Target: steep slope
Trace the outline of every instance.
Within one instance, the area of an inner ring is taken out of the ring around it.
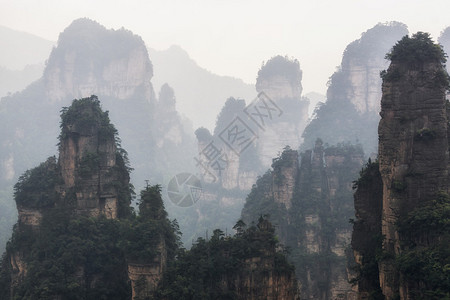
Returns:
[[[351,244],[355,261],[355,272],[352,281],[355,285],[355,289],[358,293],[358,299],[383,299],[380,286],[378,261],[382,253],[382,229],[381,225],[383,186],[378,162],[371,162],[370,160],[360,173],[360,177],[355,183],[354,187],[356,190],[354,196],[354,201],[356,221],[353,224],[352,240]]]
[[[270,167],[271,160],[287,145],[297,150],[302,141],[301,136],[308,120],[308,112],[309,100],[302,96],[302,72],[298,60],[291,58],[279,56],[275,56],[266,62],[258,72],[256,85],[256,89],[259,94],[263,93],[268,98],[263,100],[264,104],[259,101],[254,105],[250,104],[248,110],[251,118],[257,119],[258,127],[257,133],[259,138],[256,142],[258,155],[263,166],[267,168]]]
[[[391,63],[387,71],[382,73],[383,81],[383,91],[381,117],[379,128],[379,171],[382,181],[382,197],[373,198],[376,204],[381,207],[381,213],[367,214],[361,210],[371,204],[365,202],[372,198],[363,199],[355,198],[355,203],[361,203],[361,207],[357,212],[357,224],[363,222],[374,225],[366,228],[357,235],[375,236],[379,235],[381,226],[382,241],[378,245],[383,253],[377,258],[379,273],[369,276],[379,276],[379,284],[385,299],[443,299],[449,296],[449,273],[445,266],[449,263],[449,234],[448,222],[450,218],[449,201],[449,182],[448,103],[445,98],[450,81],[444,66],[446,59],[441,47],[433,43],[428,34],[419,32],[411,37],[406,36],[396,44],[388,55]],[[367,261],[357,259],[362,270],[367,268]],[[360,242],[355,235],[353,244],[357,246]],[[378,271],[373,267],[372,272]]]
[[[248,224],[257,220],[259,215],[269,215],[271,221],[276,225],[276,233],[281,242],[290,248],[289,260],[294,264],[301,289],[300,299],[353,299],[354,293],[348,281],[349,277],[347,273],[347,251],[351,235],[351,227],[347,220],[353,216],[352,201],[352,182],[356,177],[363,160],[363,153],[360,147],[349,145],[340,145],[332,147],[324,147],[322,140],[317,140],[315,148],[304,152],[299,156],[297,151],[286,148],[280,156],[273,160],[272,166],[273,170],[260,177],[247,198],[242,214],[242,220]]]
[[[367,156],[377,152],[377,143],[376,130],[379,119],[381,92],[381,80],[378,73],[387,67],[385,55],[397,40],[408,33],[406,25],[396,22],[384,24],[379,24],[363,33],[359,39],[349,44],[343,54],[342,62],[338,69],[330,78],[327,94],[327,101],[316,109],[314,117],[303,133],[304,142],[301,149],[305,150],[313,146],[316,139],[321,138],[331,144],[335,144],[348,141],[354,143],[361,143]]]

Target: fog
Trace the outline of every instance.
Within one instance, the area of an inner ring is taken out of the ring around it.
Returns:
[[[339,64],[342,53],[348,43],[358,38],[362,32],[380,22],[397,21],[407,24],[411,33],[419,30],[430,32],[436,39],[447,24],[449,3],[445,0],[436,0],[431,3],[419,0],[375,1],[346,0],[340,1],[323,0],[315,1],[268,1],[222,1],[218,0],[172,1],[121,1],[66,1],[46,0],[37,2],[28,0],[15,1],[1,0],[0,5],[0,24],[15,29],[28,32],[52,41],[56,41],[59,33],[76,18],[87,17],[94,19],[108,28],[116,28],[124,27],[142,36],[149,47],[162,51],[174,44],[179,45],[201,66],[219,75],[228,75],[243,79],[247,83],[255,83],[256,73],[262,62],[277,54],[292,56],[298,58],[304,73],[303,84],[305,93],[314,91],[324,94],[329,76]]]

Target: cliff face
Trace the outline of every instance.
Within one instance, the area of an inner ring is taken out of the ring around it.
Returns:
[[[99,103],[95,96],[74,102],[71,107],[63,112],[61,126],[59,164],[64,182],[64,190],[76,189],[76,209],[79,214],[96,217],[103,215],[114,220],[118,215],[118,190],[117,182],[122,182],[118,185],[123,187],[129,185],[129,177],[121,178],[116,163],[117,148],[115,138],[116,129],[109,124],[108,116],[101,112],[98,105],[91,105],[90,102]]]
[[[351,244],[355,260],[357,273],[354,278],[354,288],[358,294],[358,299],[381,299],[382,295],[380,287],[378,259],[382,251],[382,238],[381,221],[383,198],[383,186],[378,162],[373,162],[369,162],[361,172],[360,177],[355,183],[356,191],[354,195],[354,203],[356,220],[354,221]]]
[[[253,115],[262,114],[266,114],[271,117],[265,121],[264,126],[260,126],[258,129],[257,149],[260,161],[265,168],[269,167],[271,163],[271,158],[276,156],[284,147],[288,145],[294,149],[298,148],[302,141],[301,136],[308,120],[308,110],[309,100],[302,96],[302,84],[301,86],[302,73],[298,60],[280,56],[275,56],[265,63],[259,70],[256,85],[256,89],[258,93],[264,93],[269,99],[267,105],[272,100],[278,107],[280,111],[279,113],[271,106],[267,112],[262,104],[258,102],[258,108],[249,112]]]
[[[381,117],[379,128],[379,172],[382,184],[373,181],[373,187],[360,186],[355,196],[355,206],[357,210],[357,218],[353,243],[356,257],[361,269],[372,270],[367,273],[373,278],[378,274],[381,291],[386,299],[417,299],[421,298],[438,299],[446,295],[444,283],[430,279],[447,276],[443,270],[446,261],[441,247],[448,245],[445,226],[439,225],[448,220],[447,209],[443,207],[448,200],[449,181],[448,166],[448,109],[445,97],[449,82],[448,76],[442,64],[445,60],[443,51],[433,43],[427,34],[417,33],[410,38],[406,37],[397,43],[389,54],[391,63],[387,71],[383,73],[383,91]],[[379,266],[373,266],[374,258],[364,261],[364,253],[369,253],[362,248],[363,238],[381,236],[383,241],[377,244],[382,254],[377,260]],[[364,199],[359,196],[367,189],[379,191]],[[362,299],[367,290],[367,277],[363,276],[360,285],[365,286],[361,292]],[[430,263],[434,265],[433,275],[427,272]],[[375,206],[370,212],[365,211],[369,205]],[[381,198],[378,192],[382,189]]]
[[[380,71],[387,67],[385,55],[396,41],[408,33],[406,25],[395,22],[384,24],[379,24],[363,33],[360,38],[349,44],[344,51],[341,65],[335,73],[331,76],[327,92],[327,101],[316,109],[314,118],[305,129],[303,134],[304,142],[301,150],[305,150],[312,146],[317,138],[325,139],[330,145],[344,142],[361,143],[366,154],[371,155],[377,152],[377,127],[379,119],[381,92],[381,80],[379,76]]]
[[[448,191],[448,129],[445,96],[445,88],[435,79],[442,71],[442,67],[439,61],[426,62],[415,64],[404,63],[393,60],[386,74],[401,74],[398,80],[385,80],[383,84],[383,92],[381,118],[379,129],[379,160],[383,183],[383,198],[382,233],[385,237],[383,243],[383,250],[394,256],[401,253],[401,237],[396,226],[400,216],[404,212],[414,210],[422,202],[435,196],[436,191]],[[380,268],[380,282],[384,295],[390,300],[399,292],[404,299],[408,299],[408,287],[406,283],[399,284],[399,274],[393,269],[391,260],[381,261]]]
[[[275,268],[274,258],[258,257],[245,260],[242,270],[237,276],[236,275],[234,281],[223,281],[224,289],[231,289],[232,287],[236,287],[237,299],[248,299],[252,300],[267,299],[285,300],[298,299],[298,289],[294,274],[290,273],[277,274],[277,273],[273,271]],[[265,269],[270,271],[265,274],[261,274],[261,270]]]
[[[149,99],[153,92],[150,80],[153,74],[152,68],[146,48],[141,38],[124,29],[116,31],[109,31],[94,21],[87,19],[77,19],[65,31],[60,34],[57,47],[53,50],[44,73],[44,82],[48,99],[52,101],[59,101],[67,99],[85,97],[95,94],[112,97],[119,99],[126,99],[134,95],[137,89],[141,86],[145,87],[145,93]],[[107,47],[118,41],[121,37],[128,39],[113,51]],[[79,48],[80,42],[84,48]]]
[[[156,167],[163,172],[164,175],[174,175],[176,170],[179,172],[195,172],[193,158],[195,155],[197,147],[193,128],[191,122],[187,118],[180,115],[176,108],[176,100],[175,91],[167,83],[161,87],[155,109],[156,113],[154,119],[152,131],[155,142],[155,151],[158,156],[155,160]]]
[[[164,240],[158,245],[157,249],[160,255],[157,255],[151,263],[138,263],[128,262],[128,276],[131,282],[132,295],[131,299],[144,299],[152,296],[158,285],[162,277],[163,273],[166,269],[167,261],[167,251],[166,246]]]
[[[290,247],[291,251],[289,258],[296,267],[296,273],[301,289],[301,299],[354,299],[354,293],[348,281],[349,277],[346,264],[347,252],[351,235],[351,228],[347,220],[353,216],[351,197],[351,184],[363,162],[363,154],[360,148],[348,145],[343,145],[325,148],[319,139],[314,149],[306,151],[300,155],[300,161],[297,151],[287,149],[277,158],[273,160],[272,171],[259,179],[247,198],[242,214],[244,222],[249,223],[260,215],[270,215],[270,219],[277,224],[277,235],[282,243]]]

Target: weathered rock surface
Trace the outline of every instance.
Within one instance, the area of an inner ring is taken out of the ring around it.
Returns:
[[[316,139],[320,138],[332,145],[344,142],[358,143],[362,144],[364,152],[370,156],[377,153],[377,127],[379,119],[381,92],[381,83],[380,72],[388,66],[385,55],[397,40],[408,33],[406,25],[396,22],[392,22],[384,24],[378,24],[362,34],[360,39],[354,41],[347,46],[343,54],[341,65],[338,69],[330,78],[327,93],[327,101],[316,109],[315,115],[303,132],[304,143],[300,149],[305,150],[312,147]]]
[[[139,263],[128,263],[128,276],[131,282],[132,294],[132,299],[140,299],[151,298],[166,268],[167,262],[167,250],[163,241],[157,246],[159,255],[155,257],[154,262],[145,264]]]
[[[444,89],[433,86],[433,79],[441,68],[439,63],[424,63],[417,66],[407,65],[393,62],[387,72],[399,72],[403,76],[398,82],[384,82],[383,91],[381,119],[379,127],[379,153],[380,171],[383,182],[383,209],[382,218],[383,250],[393,255],[398,255],[401,251],[399,231],[395,228],[401,211],[411,211],[423,201],[432,197],[440,190],[448,191],[448,128]],[[392,261],[381,261],[380,268],[380,281],[383,292],[387,299],[393,299],[400,289],[406,290],[406,286],[399,286],[399,274],[392,268]],[[404,299],[408,299],[408,295],[402,295]]]
[[[76,188],[76,208],[77,212],[84,215],[96,217],[103,214],[108,218],[115,219],[118,215],[118,191],[114,186],[114,182],[123,180],[116,171],[116,157],[117,149],[114,135],[115,129],[109,123],[103,122],[101,113],[95,105],[83,104],[84,99],[78,107],[72,107],[64,114],[71,115],[70,109],[80,109],[76,113],[76,119],[65,121],[63,116],[59,163],[63,177],[65,190]],[[125,179],[124,185],[129,185],[129,178]],[[98,101],[95,97],[91,97],[90,101]],[[78,120],[84,120],[83,124]]]
[[[436,299],[437,295],[426,294],[426,290],[439,290],[428,278],[418,278],[413,276],[408,268],[419,261],[426,251],[434,251],[436,245],[442,245],[442,228],[433,227],[432,223],[441,221],[432,219],[434,216],[419,216],[425,223],[419,226],[432,226],[425,231],[415,229],[414,221],[405,221],[417,217],[417,213],[431,203],[442,193],[446,196],[449,190],[449,179],[448,104],[446,96],[449,80],[443,65],[444,54],[439,47],[433,43],[427,34],[417,33],[412,38],[406,37],[397,43],[389,55],[391,63],[387,71],[382,74],[383,83],[379,129],[379,173],[375,164],[369,164],[358,181],[358,189],[355,195],[356,218],[352,243],[360,276],[358,280],[359,299],[366,299],[371,292],[387,299],[418,299],[430,297]],[[433,267],[435,276],[441,272],[439,265],[443,260],[436,260]],[[417,265],[414,270],[420,275],[427,266]],[[414,259],[417,249],[425,251]]]
[[[273,160],[273,170],[259,179],[249,195],[242,213],[242,218],[246,223],[250,223],[260,215],[269,215],[272,222],[277,224],[276,231],[281,243],[290,247],[292,252],[290,258],[295,265],[301,291],[301,299],[355,299],[355,293],[348,282],[349,276],[346,265],[347,249],[350,243],[351,233],[351,228],[347,222],[353,214],[351,192],[352,182],[362,164],[363,154],[360,148],[349,145],[325,148],[319,139],[314,149],[306,151],[299,156],[297,151],[285,149],[279,158]]]
[[[302,141],[301,135],[308,121],[308,112],[309,100],[302,96],[302,87],[301,82],[302,76],[302,72],[298,61],[287,57],[275,56],[264,64],[258,74],[256,85],[256,92],[263,93],[267,96],[268,100],[263,104],[258,101],[256,111],[249,111],[253,114],[261,114],[267,116],[264,125],[259,127],[257,133],[259,137],[257,143],[258,156],[263,166],[267,169],[271,164],[271,159],[279,154],[285,146],[289,146],[293,149],[298,149]],[[272,100],[279,108],[279,113],[270,103]]]
[[[49,101],[60,101],[68,99],[87,97],[94,94],[122,99],[127,99],[134,95],[139,87],[145,87],[147,97],[150,97],[153,90],[150,81],[152,75],[152,68],[145,45],[139,36],[133,35],[124,29],[107,31],[104,27],[89,19],[77,19],[65,31],[60,34],[57,47],[53,50],[44,73],[44,84]],[[103,45],[114,44],[116,40],[120,39],[120,36],[127,37],[128,41],[122,44],[122,49],[117,48],[113,51],[102,48],[102,44],[96,48],[96,39],[101,38]],[[82,39],[85,48],[81,51],[76,45]]]

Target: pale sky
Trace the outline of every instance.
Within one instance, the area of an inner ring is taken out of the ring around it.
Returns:
[[[307,1],[281,0],[155,0],[0,0],[0,25],[31,33],[53,41],[57,40],[59,33],[75,19],[82,17],[88,17],[107,27],[116,29],[124,27],[143,37],[148,46],[160,50],[175,44],[183,47],[199,65],[219,75],[228,75],[240,78],[249,83],[254,83],[261,63],[278,54],[291,56],[299,59],[303,72],[303,82],[304,92],[316,91],[325,94],[328,79],[340,63],[342,54],[347,44],[360,37],[361,33],[380,22],[397,21],[405,23],[411,32],[422,31],[429,32],[436,39],[444,28],[450,25],[450,0],[311,0]]]

